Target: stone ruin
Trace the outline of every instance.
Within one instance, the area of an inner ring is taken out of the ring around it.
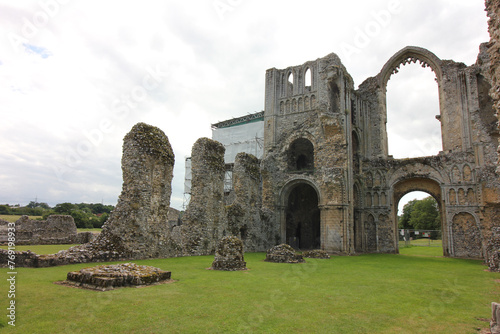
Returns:
[[[307,250],[302,253],[302,256],[305,258],[309,258],[326,259],[330,259],[330,256],[326,251],[322,250]]]
[[[104,265],[93,267],[84,268],[78,271],[68,272],[66,281],[59,283],[62,284],[94,290],[105,291],[120,287],[136,287],[162,283],[171,280],[171,272],[162,270],[151,266],[139,265],[132,263],[122,263],[124,264]]]
[[[397,213],[399,200],[410,191],[424,191],[436,199],[440,208],[444,256],[489,259],[488,244],[494,228],[500,226],[500,181],[497,173],[498,124],[500,83],[499,48],[499,0],[487,0],[486,4],[489,17],[491,41],[480,46],[476,63],[469,66],[452,60],[441,59],[429,50],[413,46],[406,47],[395,53],[375,76],[367,79],[355,90],[353,80],[336,54],[282,69],[270,68],[266,73],[263,157],[261,161],[247,154],[240,154],[234,165],[232,203],[225,203],[223,185],[225,168],[223,145],[207,138],[199,139],[192,148],[192,186],[191,201],[179,226],[167,224],[174,157],[168,139],[160,129],[141,123],[136,125],[124,139],[122,166],[124,183],[117,207],[96,240],[53,255],[25,259],[39,266],[92,261],[213,254],[219,241],[225,236],[233,235],[241,238],[247,251],[264,251],[275,245],[295,240],[301,250],[319,249],[335,254],[382,253],[398,253]],[[406,159],[395,159],[388,154],[386,97],[388,80],[404,65],[417,62],[435,72],[438,87],[443,149],[438,155]]]
[[[486,260],[486,264],[487,264],[490,271],[495,272],[500,272],[500,227],[496,227],[492,229],[492,234],[487,247],[487,252],[488,256]]]
[[[215,252],[215,257],[211,269],[215,270],[230,271],[246,270],[246,263],[244,260],[243,242],[235,236],[227,236],[222,238],[219,243]]]
[[[14,223],[15,229],[16,245],[35,245],[58,244],[78,244],[87,242],[93,239],[93,234],[90,232],[82,232],[78,233],[76,225],[72,216],[66,215],[51,215],[45,220],[32,220],[27,216],[23,216]],[[0,219],[0,243],[7,243],[8,239],[8,230],[9,222]]]
[[[223,191],[224,165],[224,147],[219,143],[207,138],[201,138],[193,145],[192,174],[192,200],[182,218],[182,224],[175,226],[169,223],[169,209],[174,156],[167,137],[160,129],[140,122],[134,126],[124,139],[122,161],[123,187],[117,205],[104,225],[101,233],[92,241],[49,255],[38,255],[31,252],[18,252],[16,265],[37,267],[92,262],[214,254],[218,243],[225,235],[229,236],[234,230],[235,222],[229,227]],[[273,242],[266,240],[264,231],[267,225],[258,226],[261,217],[259,209],[252,207],[252,211],[242,217],[251,217],[245,223],[245,228],[237,231],[247,230],[244,235],[251,245],[268,246]],[[252,163],[247,163],[241,171],[236,173],[236,178],[244,179],[243,183],[255,192],[260,181],[260,175],[255,175],[259,161],[250,159]],[[243,189],[237,200],[243,207],[248,208],[256,203],[258,197],[247,204]],[[7,251],[0,250],[0,260],[7,259]],[[251,185],[246,173],[254,172],[251,178],[255,184]]]
[[[281,244],[271,248],[267,251],[265,260],[266,262],[283,263],[304,263],[305,261],[302,255],[296,253],[294,249],[290,245],[286,244]]]

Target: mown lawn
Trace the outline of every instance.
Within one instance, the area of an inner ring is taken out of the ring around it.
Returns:
[[[17,251],[24,251],[31,250],[31,251],[36,253],[37,254],[54,254],[61,250],[67,249],[76,245],[72,244],[64,244],[62,245],[19,245],[15,247],[16,252]],[[4,245],[5,246],[0,246],[0,249],[8,249],[8,246]]]
[[[18,220],[23,216],[19,215],[0,215],[0,219],[5,220],[10,222],[14,222]],[[29,216],[29,219],[34,220],[41,219],[44,217],[40,216]]]
[[[52,283],[65,279],[67,272],[89,266],[85,264],[48,268],[18,268],[16,279],[16,327],[7,326],[7,269],[0,269],[0,319],[0,332],[11,333],[237,333],[242,332],[267,333],[476,333],[478,328],[487,328],[489,323],[478,319],[490,319],[490,303],[499,299],[500,293],[499,284],[500,274],[485,271],[486,267],[479,261],[455,259],[416,253],[423,246],[401,250],[401,255],[374,254],[369,255],[334,257],[330,260],[308,259],[306,264],[278,264],[264,262],[265,253],[246,253],[245,258],[249,271],[223,272],[207,270],[213,260],[213,256],[207,256],[135,261],[139,264],[152,265],[172,272],[173,283],[141,288],[124,288],[106,292],[98,292],[60,286]]]

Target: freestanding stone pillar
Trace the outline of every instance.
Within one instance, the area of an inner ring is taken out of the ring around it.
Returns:
[[[190,202],[182,219],[183,223],[181,227],[182,241],[185,255],[194,255],[213,254],[218,242],[227,232],[227,221],[225,213],[224,192],[223,186],[225,171],[224,156],[225,148],[221,143],[207,138],[200,138],[194,144],[192,150],[192,166],[191,197]]]
[[[173,175],[174,155],[167,136],[159,128],[138,122],[124,138],[122,162],[123,184],[122,191],[115,209],[106,223],[96,243],[101,245],[112,244],[112,248],[127,257],[134,258],[157,257],[165,256],[168,231],[168,212],[170,204],[171,182]]]

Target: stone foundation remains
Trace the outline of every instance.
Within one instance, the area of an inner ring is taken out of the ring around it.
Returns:
[[[161,283],[171,279],[171,272],[162,270],[151,266],[138,265],[134,263],[122,263],[124,264],[106,265],[86,268],[76,271],[67,273],[67,281],[65,283],[73,286],[96,290],[105,291],[120,287],[136,287]]]

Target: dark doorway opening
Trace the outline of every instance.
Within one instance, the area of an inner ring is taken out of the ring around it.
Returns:
[[[289,149],[288,154],[288,160],[289,170],[294,171],[310,171],[314,170],[314,148],[312,143],[307,139],[303,138],[299,138],[292,143]]]
[[[318,197],[314,188],[307,184],[298,184],[291,192],[288,198],[286,213],[286,239],[288,244],[295,248],[304,250],[309,249],[319,249],[321,245],[320,238],[320,211],[318,207]]]

